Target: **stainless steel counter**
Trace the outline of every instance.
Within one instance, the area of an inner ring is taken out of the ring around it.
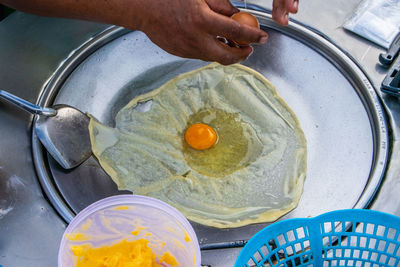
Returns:
[[[0,264],[5,267],[24,266],[56,266],[59,242],[66,225],[46,199],[38,182],[31,154],[31,130],[32,116],[4,102],[0,102]],[[80,21],[37,17],[17,12],[0,23],[0,88],[11,92],[32,102],[36,102],[47,81],[57,68],[70,53],[84,42],[107,27],[106,25]],[[300,11],[293,18],[322,32],[351,55],[362,67],[377,89],[386,74],[386,70],[377,65],[378,54],[385,51],[377,46],[343,30],[341,26],[360,1],[356,0],[334,0],[329,2],[314,0],[300,2]],[[396,182],[400,172],[399,164],[400,157],[398,139],[400,110],[398,99],[388,96],[382,96],[384,103],[388,110],[388,119],[392,126],[393,154],[385,179],[371,208],[378,210],[400,215],[400,182]],[[203,263],[215,266],[232,266],[240,250],[240,249],[207,250],[202,253]],[[272,1],[247,1],[270,8]]]

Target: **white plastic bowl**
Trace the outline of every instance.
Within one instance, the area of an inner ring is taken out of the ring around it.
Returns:
[[[162,201],[149,197],[133,195],[119,195],[117,196],[109,197],[96,202],[81,211],[71,222],[68,226],[62,238],[58,256],[58,267],[71,267],[75,266],[77,258],[70,249],[71,245],[79,245],[88,243],[95,247],[114,244],[121,241],[126,238],[129,241],[145,238],[149,241],[148,245],[158,257],[168,251],[175,257],[180,266],[185,267],[200,267],[201,257],[199,245],[196,234],[187,219],[176,209]],[[67,237],[78,233],[82,234],[89,239],[78,241]],[[133,235],[131,231],[137,231],[138,235]]]

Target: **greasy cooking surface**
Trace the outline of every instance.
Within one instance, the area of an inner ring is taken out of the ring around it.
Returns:
[[[272,27],[269,31],[270,39],[267,45],[255,47],[254,55],[243,63],[264,75],[278,88],[278,92],[297,115],[307,138],[308,162],[307,176],[302,197],[297,208],[283,217],[285,218],[313,216],[328,211],[341,208],[364,207],[372,197],[380,180],[386,159],[387,144],[386,127],[381,114],[380,106],[368,81],[360,70],[339,50],[325,40],[296,24],[285,28],[276,27],[266,15],[259,18],[263,27]],[[113,127],[115,114],[132,99],[136,96],[150,91],[176,76],[204,65],[201,61],[183,60],[167,54],[152,44],[145,35],[139,32],[132,32],[113,41],[96,51],[81,63],[62,85],[56,82],[49,85],[49,91],[59,90],[55,103],[66,103],[91,113],[103,123]],[[66,202],[73,211],[77,212],[94,201],[102,197],[120,193],[112,181],[97,164],[93,158],[72,172],[66,172],[50,161],[50,169],[54,179],[55,185],[63,197],[55,205],[67,220],[73,216],[63,203]],[[223,231],[195,224],[196,231],[202,243],[229,241],[249,238],[265,225],[261,224]],[[42,161],[39,154],[35,154],[38,163]]]

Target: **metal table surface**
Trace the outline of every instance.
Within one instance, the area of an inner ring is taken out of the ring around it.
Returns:
[[[0,102],[0,265],[5,267],[22,266],[56,266],[59,242],[66,225],[46,199],[38,182],[31,154],[31,130],[32,116],[4,102]],[[73,50],[108,26],[95,23],[81,21],[40,17],[17,12],[0,22],[0,88],[11,92],[32,102],[36,102],[47,81],[57,68]],[[385,50],[377,46],[343,30],[341,26],[360,1],[356,0],[331,0],[327,5],[324,1],[311,0],[301,3],[299,13],[291,17],[322,32],[352,56],[363,68],[377,89],[388,71],[377,64],[378,55]],[[397,98],[384,95],[382,99],[388,111],[388,119],[392,127],[392,155],[384,181],[371,208],[400,216],[400,201],[399,196],[400,182],[396,182],[400,172],[400,160],[398,139],[400,110]],[[232,266],[241,248],[231,249],[209,250],[202,252],[203,264],[214,266]],[[269,8],[273,2],[267,0],[247,1]]]

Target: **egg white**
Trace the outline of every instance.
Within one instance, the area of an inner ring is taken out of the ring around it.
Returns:
[[[237,227],[253,223],[273,221],[294,208],[300,199],[306,174],[306,141],[296,116],[277,93],[273,85],[260,74],[251,69],[238,64],[229,66],[224,66],[214,63],[197,70],[178,76],[150,93],[136,97],[116,115],[116,128],[111,128],[101,124],[92,118],[89,127],[93,152],[104,169],[111,177],[121,190],[126,189],[134,193],[158,198],[176,207],[190,220],[206,225],[222,228]],[[248,153],[256,155],[240,168],[221,177],[206,175],[192,168],[185,159],[183,151],[182,134],[187,126],[190,116],[204,109],[217,109],[229,114],[235,114],[245,124],[250,126],[256,137]],[[148,103],[151,99],[151,105],[145,113],[136,108],[139,103]]]

